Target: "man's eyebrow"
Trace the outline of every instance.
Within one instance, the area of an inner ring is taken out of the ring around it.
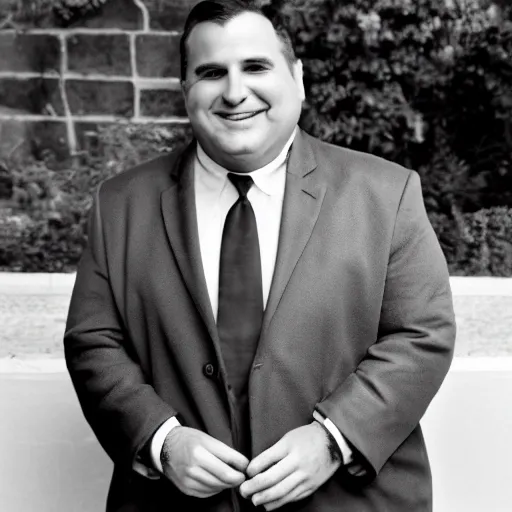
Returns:
[[[269,67],[274,67],[274,62],[270,59],[266,57],[253,57],[255,58],[250,58],[243,60],[244,64],[260,64],[265,65]]]

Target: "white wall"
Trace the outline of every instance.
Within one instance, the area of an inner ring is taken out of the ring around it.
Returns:
[[[440,392],[436,396],[422,421],[432,467],[434,488],[434,512],[512,512],[512,358],[456,358]]]
[[[81,413],[67,373],[12,373],[0,374],[0,511],[5,512],[97,512],[104,509],[107,487],[111,472],[111,463],[99,446]],[[512,358],[456,359],[449,375],[422,421],[431,461],[434,481],[434,512],[510,512],[512,508],[511,460],[512,450]]]

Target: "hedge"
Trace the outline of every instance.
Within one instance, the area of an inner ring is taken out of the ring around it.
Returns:
[[[267,7],[272,16],[279,19],[289,28],[298,53],[304,64],[307,100],[301,124],[311,133],[330,142],[380,155],[412,168],[422,170],[425,194],[431,198],[430,211],[449,215],[454,200],[457,208],[465,213],[498,206],[512,207],[512,7],[509,2],[493,2],[486,0],[285,0],[273,0]]]
[[[0,217],[0,270],[31,272],[65,272],[74,271],[86,242],[86,225],[93,191],[101,181],[147,158],[183,145],[190,135],[188,126],[171,129],[154,126],[114,126],[101,130],[100,137],[104,143],[104,150],[102,154],[69,170],[52,171],[40,161],[20,166],[9,173],[13,179],[10,187],[0,175],[0,190],[8,191],[11,198],[8,202],[4,202],[3,213]],[[448,261],[450,272],[454,275],[485,275],[512,276],[512,208],[500,207],[480,210],[476,212],[462,213],[453,206],[448,214],[431,211],[429,215]],[[425,196],[427,204],[435,199]]]
[[[157,125],[112,125],[100,129],[98,135],[102,143],[102,150],[99,155],[87,158],[67,169],[52,170],[42,162],[9,162],[10,187],[4,184],[4,189],[9,190],[9,199],[2,202],[0,197],[0,270],[31,272],[69,272],[75,270],[86,242],[86,231],[88,215],[94,191],[100,182],[140,162],[165,151],[170,151],[185,143],[190,137],[189,125],[177,125],[171,128]]]
[[[511,276],[512,142],[512,6],[507,1],[472,0],[264,0],[268,12],[289,27],[299,56],[304,64],[307,99],[300,123],[310,133],[333,143],[381,155],[420,172],[426,207],[453,274]],[[160,151],[165,151],[182,143],[190,133],[189,128],[121,125],[104,128],[100,133],[102,153],[71,164],[64,170],[56,170],[50,159],[45,162],[5,162],[0,164],[0,269],[22,271],[73,271],[85,243],[85,221],[92,191],[100,181]],[[2,194],[8,199],[2,205]]]

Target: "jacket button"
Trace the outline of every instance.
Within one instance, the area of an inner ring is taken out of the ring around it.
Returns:
[[[210,378],[214,377],[215,373],[215,368],[213,364],[211,363],[206,363],[203,367],[203,373],[206,377]]]

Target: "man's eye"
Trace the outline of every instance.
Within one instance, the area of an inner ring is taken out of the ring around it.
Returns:
[[[204,79],[216,79],[222,77],[223,73],[222,70],[218,69],[212,69],[202,73],[201,77]]]
[[[258,73],[266,71],[267,69],[266,67],[260,64],[253,64],[245,66],[245,71],[251,73]]]

